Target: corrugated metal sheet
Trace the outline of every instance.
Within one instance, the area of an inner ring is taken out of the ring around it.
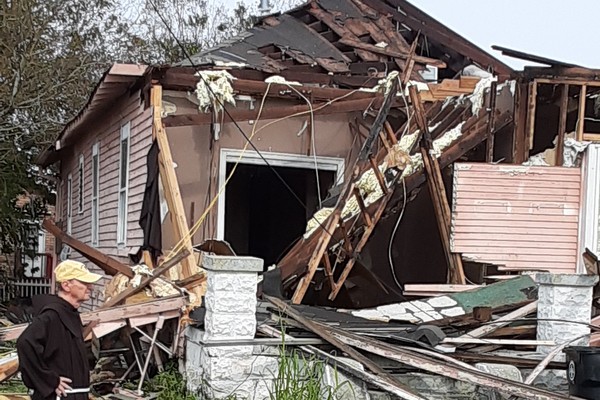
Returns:
[[[577,250],[581,193],[581,170],[577,168],[549,167],[529,167],[517,165],[496,165],[481,163],[456,163],[453,182],[453,202],[451,247],[453,252],[462,253],[463,258],[483,263],[496,264],[507,270],[542,270],[575,273],[577,262]]]

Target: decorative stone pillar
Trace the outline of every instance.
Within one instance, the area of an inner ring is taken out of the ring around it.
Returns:
[[[539,286],[538,292],[537,333],[537,340],[551,340],[559,344],[567,342],[590,333],[591,306],[592,302],[593,288],[598,281],[598,276],[567,274],[538,273],[534,279]],[[585,346],[589,344],[589,338],[587,337],[569,344],[571,345]],[[553,348],[546,346],[538,346],[537,353],[548,354]]]
[[[186,370],[188,389],[206,399],[223,399],[232,396],[240,400],[249,399],[261,400],[268,397],[268,383],[271,376],[277,373],[277,357],[266,356],[251,343],[256,331],[256,296],[258,277],[257,273],[263,271],[263,260],[251,257],[213,256],[204,254],[202,265],[207,274],[207,291],[204,298],[206,310],[204,321],[204,331],[189,327],[186,333]],[[232,345],[226,342],[248,340],[248,344]]]

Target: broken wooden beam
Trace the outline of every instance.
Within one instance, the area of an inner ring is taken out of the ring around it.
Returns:
[[[493,332],[498,329],[507,325],[513,322],[517,319],[520,319],[537,310],[538,301],[537,300],[524,306],[501,317],[494,321],[481,326],[459,337],[463,339],[474,338],[481,338]]]
[[[145,289],[151,283],[183,260],[189,256],[188,250],[184,250],[172,258],[167,260],[163,265],[152,271],[152,276],[144,277],[137,286],[131,286],[126,289],[114,297],[105,302],[99,309],[106,309],[117,305]]]
[[[103,270],[107,275],[116,275],[117,273],[121,273],[129,278],[133,278],[135,274],[133,272],[130,267],[126,265],[90,246],[76,239],[58,228],[51,219],[45,219],[42,224],[43,228],[65,244],[77,251],[83,256]]]
[[[153,138],[157,141],[159,149],[159,173],[164,190],[165,197],[168,205],[169,213],[174,232],[174,238],[178,246],[187,251],[187,257],[181,261],[181,275],[179,278],[184,279],[192,276],[198,272],[199,268],[197,267],[195,258],[193,254],[192,239],[188,226],[182,198],[175,169],[168,139],[161,119],[162,111],[162,87],[159,85],[153,85],[151,91],[151,103],[153,110],[153,119],[152,132]],[[204,292],[201,287],[197,286],[190,290],[196,297],[196,301],[200,303]]]
[[[427,182],[434,208],[442,242],[448,264],[448,279],[449,283],[458,284],[466,284],[466,280],[463,268],[461,256],[451,251],[450,240],[450,228],[451,214],[439,163],[437,158],[430,153],[433,148],[432,140],[425,114],[419,94],[415,86],[410,86],[409,92],[418,126],[423,135],[421,142],[421,153],[423,157],[424,168],[427,178]]]
[[[310,105],[293,105],[272,107],[264,108],[260,114],[261,119],[272,119],[283,118],[298,114],[310,114],[312,110],[314,115],[325,115],[358,111],[363,112],[372,106],[376,106],[381,101],[383,101],[383,96],[372,95],[368,98],[355,100],[341,100],[333,102],[317,103]],[[213,122],[213,113],[194,113],[190,114],[175,115],[164,117],[163,122],[165,127],[173,127],[203,125],[209,124]],[[258,118],[259,110],[246,110],[228,109],[228,112],[223,115],[223,122],[227,123],[232,121],[256,120]]]
[[[369,337],[355,334],[344,330],[331,327],[327,327],[328,334],[347,345],[377,355],[438,375],[488,388],[505,393],[526,398],[534,398],[540,400],[566,400],[570,397],[545,390],[514,381],[494,376],[478,370],[467,368],[425,355],[400,346],[394,346]],[[318,327],[316,334],[320,335],[322,331]]]
[[[365,50],[374,53],[400,59],[409,60],[411,56],[409,52],[404,52],[396,51],[366,43],[348,36],[340,38],[339,43],[358,49]],[[436,59],[415,55],[412,58],[415,63],[434,66],[440,68],[446,68],[446,63],[438,59]]]

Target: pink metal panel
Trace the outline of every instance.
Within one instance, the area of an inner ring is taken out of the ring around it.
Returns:
[[[544,270],[554,272],[575,273],[577,264],[577,250],[581,194],[581,170],[577,168],[551,167],[528,167],[519,165],[475,163],[456,163],[454,167],[451,247],[453,252],[462,253],[463,259],[484,263],[496,264],[506,270]]]

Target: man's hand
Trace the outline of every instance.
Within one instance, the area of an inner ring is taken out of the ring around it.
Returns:
[[[72,381],[71,379],[64,377],[59,377],[59,384],[57,388],[55,389],[55,393],[60,397],[65,397],[67,396],[66,391],[72,389],[69,385]]]

